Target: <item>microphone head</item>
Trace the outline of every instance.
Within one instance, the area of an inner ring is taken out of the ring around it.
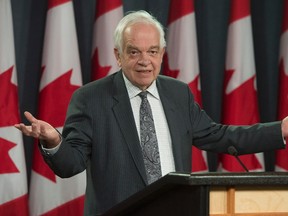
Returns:
[[[227,148],[229,154],[235,156],[239,155],[238,154],[238,152],[234,146],[229,146],[228,149]]]

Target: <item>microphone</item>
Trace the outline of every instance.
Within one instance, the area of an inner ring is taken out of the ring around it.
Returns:
[[[238,152],[236,148],[233,146],[229,146],[228,149],[228,153],[236,158],[239,163],[246,172],[250,172],[249,171],[245,165],[243,163],[238,156]]]

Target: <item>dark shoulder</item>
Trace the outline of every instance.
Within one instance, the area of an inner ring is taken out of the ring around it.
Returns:
[[[185,83],[181,81],[171,77],[163,75],[159,75],[157,79],[157,84],[159,89],[160,88],[164,90],[171,91],[175,91],[176,88],[177,90],[178,91],[184,91],[186,92],[189,88],[189,86]]]
[[[111,85],[109,84],[113,82],[113,77],[116,75],[114,74],[111,75],[107,76],[103,78],[93,81],[90,82],[82,86],[79,90],[81,89],[83,91],[88,91],[92,89],[96,89],[99,88],[99,89],[104,88]]]
[[[98,95],[99,94],[103,94],[112,91],[113,83],[114,76],[117,74],[115,73],[113,74],[112,74],[103,78],[93,81],[90,82],[77,89],[74,94],[79,94],[84,95],[89,97],[90,96],[94,97]]]
[[[167,76],[161,75],[157,78],[157,88],[162,101],[162,103],[166,101],[169,105],[171,103],[178,107],[179,107],[179,109],[187,108],[191,107],[189,106],[194,103],[194,97],[190,89],[188,84],[185,83],[174,78],[172,78]]]

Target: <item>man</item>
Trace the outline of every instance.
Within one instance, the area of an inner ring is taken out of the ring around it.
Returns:
[[[156,179],[147,172],[147,158],[143,159],[142,130],[140,109],[142,100],[138,93],[148,92],[147,97],[152,110],[157,138],[153,136],[153,142],[158,144],[159,152],[155,154],[155,161],[160,161],[161,168],[160,177],[172,171],[191,172],[191,145],[207,151],[226,153],[229,146],[234,146],[240,154],[245,154],[278,149],[286,147],[282,138],[288,137],[288,121],[286,117],[282,122],[275,122],[244,127],[216,124],[207,115],[194,101],[193,96],[187,85],[174,79],[159,75],[163,55],[165,51],[164,31],[160,23],[144,10],[127,14],[120,22],[114,33],[116,59],[121,70],[100,80],[92,82],[82,87],[73,94],[67,113],[65,125],[61,136],[49,123],[34,118],[28,111],[25,115],[32,126],[21,124],[14,125],[26,135],[40,139],[40,149],[46,162],[57,175],[64,178],[72,176],[87,169],[87,188],[85,204],[85,215],[91,215],[103,213],[111,207],[144,188]]]

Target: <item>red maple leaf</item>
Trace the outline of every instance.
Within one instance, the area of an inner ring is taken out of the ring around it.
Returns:
[[[257,93],[254,87],[255,76],[252,76],[251,78],[244,82],[238,87],[229,93],[225,95],[223,107],[224,112],[223,115],[223,124],[244,125],[248,125],[259,122],[259,118],[257,98]],[[224,168],[229,171],[245,171],[239,163],[235,158],[229,155],[221,155],[222,159],[222,163]],[[248,169],[259,169],[263,168],[254,154],[247,155],[239,156],[243,162]],[[225,77],[224,82],[224,89],[225,91],[230,80],[235,70],[228,70]]]
[[[72,73],[72,69],[71,69],[59,77],[42,89],[39,95],[39,113],[38,117],[43,120],[48,122],[55,127],[60,127],[64,125],[65,118],[68,105],[70,101],[72,95],[74,91],[81,86],[71,85],[70,81]]]
[[[38,142],[36,141],[34,146],[34,150],[33,159],[34,163],[32,165],[33,170],[44,177],[45,177],[53,182],[57,183],[56,182],[56,176],[49,166],[47,165],[42,156],[39,149],[37,144]]]
[[[92,65],[92,75],[91,73],[92,80],[96,80],[104,77],[107,76],[111,68],[111,66],[101,66],[99,62],[99,57],[98,48],[96,48],[92,59],[93,60]]]
[[[81,86],[71,85],[70,81],[72,73],[72,70],[69,71],[62,75],[58,78],[49,84],[41,90],[39,98],[39,113],[38,118],[51,123],[55,127],[60,127],[64,125],[65,118],[68,105],[70,101],[71,96],[74,91]],[[35,144],[34,153],[34,160],[33,167],[34,171],[51,180],[51,181],[56,182],[56,178],[54,173],[44,161],[38,148]]]
[[[19,123],[20,119],[18,111],[18,97],[17,86],[11,82],[11,78],[13,70],[13,66],[11,66],[8,70],[0,74],[0,127],[9,126]]]
[[[201,92],[198,88],[198,85],[200,81],[200,77],[198,74],[195,79],[189,83],[188,82],[189,87],[192,92],[194,96],[195,101],[201,106],[202,106],[202,103]],[[178,70],[171,70],[169,64],[169,58],[167,52],[164,54],[163,61],[163,74],[167,76],[173,77],[173,78],[177,79],[178,76],[180,72],[179,68]]]
[[[259,118],[257,98],[257,93],[254,87],[255,76],[252,76],[251,78],[244,82],[237,88],[232,91],[228,94],[225,93],[223,108],[224,111],[223,116],[223,123],[227,124],[240,125],[246,125],[255,123],[259,122]],[[226,71],[227,75],[225,76],[224,83],[224,89],[226,89],[229,82],[235,70]]]
[[[18,173],[19,171],[11,158],[8,153],[10,149],[11,149],[16,146],[16,144],[6,140],[2,138],[0,138],[0,156],[1,160],[0,167],[0,174],[9,173]]]
[[[174,77],[172,78],[177,78],[179,73],[179,70],[171,70],[169,64],[169,58],[167,52],[166,52],[163,57],[163,74],[167,76]]]

